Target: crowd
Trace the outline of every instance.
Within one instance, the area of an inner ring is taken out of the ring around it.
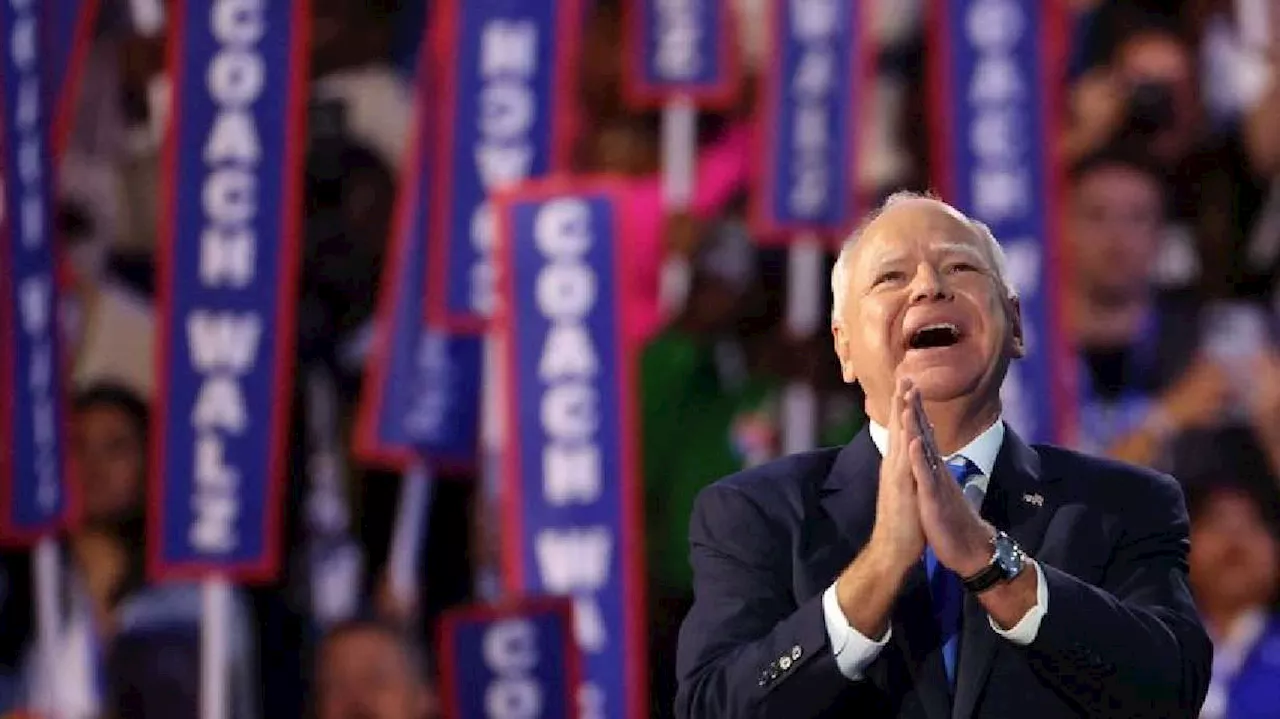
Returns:
[[[1064,234],[1070,270],[1062,290],[1080,392],[1076,447],[1171,471],[1184,484],[1192,523],[1191,580],[1217,651],[1206,717],[1244,716],[1225,709],[1275,696],[1280,673],[1280,344],[1280,8],[1273,7],[1270,40],[1255,41],[1229,0],[1065,0],[1073,22],[1068,99],[1060,150],[1067,172]],[[385,567],[401,477],[359,465],[348,450],[398,176],[412,122],[413,68],[429,0],[313,0],[311,128],[306,165],[304,247],[287,505],[285,570],[274,583],[237,589],[230,628],[236,717],[436,717],[431,632],[441,611],[482,597],[484,571],[494,563],[496,519],[473,474],[453,467],[436,488],[420,568],[420,600],[408,605],[388,589]],[[780,453],[782,388],[798,379],[818,389],[819,445],[845,443],[865,422],[859,389],[841,383],[827,334],[796,338],[785,326],[786,251],[757,248],[745,217],[754,151],[750,130],[756,71],[766,61],[761,0],[738,0],[745,88],[737,108],[700,116],[696,193],[688,212],[664,213],[660,202],[660,116],[629,111],[619,93],[621,24],[618,0],[596,0],[588,22],[578,87],[583,115],[574,159],[577,169],[629,176],[628,227],[652,251],[631,276],[642,302],[631,326],[644,342],[639,378],[646,526],[653,717],[671,715],[675,634],[691,600],[686,528],[694,495],[720,476],[769,460]],[[166,119],[164,35],[131,25],[126,4],[103,0],[61,174],[57,223],[70,269],[65,320],[72,371],[72,451],[84,500],[84,521],[61,542],[67,582],[59,667],[84,679],[78,717],[195,717],[200,601],[196,586],[149,584],[144,565],[148,415],[155,402],[153,259],[157,239],[159,150]],[[877,0],[874,32],[879,70],[864,107],[867,141],[857,176],[868,202],[902,188],[928,190],[930,174],[926,114],[924,4],[922,0]],[[30,559],[25,551],[4,553],[0,589],[0,710],[15,708],[33,689]],[[669,317],[658,300],[662,254],[689,256],[694,276],[684,308]],[[321,465],[340,476],[344,493],[321,500],[310,490]]]

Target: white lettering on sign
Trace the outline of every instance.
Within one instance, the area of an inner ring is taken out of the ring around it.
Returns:
[[[790,136],[783,140],[789,143],[790,174],[786,200],[788,213],[802,220],[817,220],[833,201],[832,161],[843,161],[831,156],[840,119],[835,114],[838,71],[835,45],[839,31],[837,0],[789,0],[789,25],[793,41],[800,46],[800,57],[794,73],[785,79],[786,89],[782,99],[791,114]]]
[[[539,660],[535,625],[521,618],[496,622],[486,630],[482,640],[482,654],[486,665],[495,677],[485,691],[484,704],[486,717],[493,719],[531,719],[542,716],[543,700],[540,687],[532,675]]]
[[[579,198],[560,198],[542,204],[533,221],[534,244],[545,260],[534,282],[535,306],[549,324],[536,366],[542,390],[538,415],[546,440],[541,448],[542,498],[549,507],[566,508],[589,506],[602,501],[605,476],[601,437],[602,421],[599,390],[601,363],[598,348],[587,322],[599,299],[600,278],[584,256],[599,239],[593,236],[590,206]],[[600,611],[598,593],[607,586],[614,569],[616,539],[610,527],[596,524],[545,528],[535,533],[533,548],[542,588],[550,593],[574,598],[575,639],[585,653],[599,653],[609,645],[609,630]],[[604,697],[591,683],[585,685],[598,691],[581,696]]]
[[[1029,137],[1028,119],[1035,110],[1026,105],[1032,99],[1028,89],[1034,86],[1033,69],[1020,65],[1015,51],[1031,30],[1025,6],[1010,0],[974,0],[964,18],[965,40],[970,44],[974,58],[974,68],[965,95],[973,121],[964,139],[974,159],[970,177],[964,179],[971,193],[973,214],[999,232],[1002,226],[1011,226],[1024,233],[1035,220],[1035,183],[1032,152],[1040,151],[1041,138]],[[1031,303],[1040,292],[1041,244],[1035,236],[1007,237],[1003,243],[1007,254],[1010,280],[1025,302]],[[1005,409],[1011,423],[1021,431],[1035,437],[1037,433],[1035,403],[1024,394],[1029,390],[1023,367],[1014,365],[1002,388]],[[1029,354],[1038,344],[1034,322],[1023,321],[1024,337]]]
[[[50,109],[41,107],[42,79],[37,59],[40,54],[37,19],[38,5],[30,0],[5,0],[9,5],[13,20],[4,44],[15,67],[15,99],[9,137],[17,160],[9,180],[15,182],[18,198],[14,212],[19,222],[10,224],[10,231],[21,244],[12,251],[46,256],[34,261],[48,263],[49,246],[45,166],[48,155],[43,114]],[[46,272],[15,277],[19,320],[13,331],[20,331],[26,336],[29,355],[24,360],[30,402],[15,408],[25,413],[32,428],[31,466],[14,469],[34,476],[36,505],[43,514],[56,509],[60,494],[58,470],[57,394],[54,344],[56,301],[52,276]],[[0,271],[10,273],[13,269],[7,267]]]
[[[258,46],[264,35],[263,0],[214,0],[208,18],[217,49],[202,78],[214,106],[214,118],[201,152],[206,172],[201,194],[204,225],[198,237],[198,283],[205,290],[242,290],[256,280],[258,241],[253,224],[258,215],[258,172],[263,158],[253,107],[262,97],[265,79],[264,60]],[[254,431],[241,380],[260,363],[264,321],[258,311],[227,312],[197,307],[185,319],[185,338],[191,365],[200,380],[189,420],[194,431],[192,520],[187,539],[199,553],[226,554],[239,546],[241,508],[237,491],[244,472],[226,452],[226,441]]]
[[[480,34],[480,88],[478,100],[477,143],[474,149],[474,161],[486,198],[497,191],[513,185],[529,176],[534,158],[534,150],[530,136],[535,124],[538,104],[532,83],[538,68],[539,35],[537,25],[531,21],[492,20],[484,25]],[[471,244],[475,252],[475,264],[469,269],[470,307],[477,315],[488,316],[492,311],[495,298],[495,275],[491,256],[495,233],[490,202],[486,199],[473,209],[469,225]]]
[[[704,31],[699,22],[699,0],[656,0],[653,5],[654,15],[654,67],[661,80],[678,82],[693,80],[702,72],[704,61],[699,52]]]
[[[409,436],[419,438],[439,436],[453,419],[450,415],[452,386],[456,380],[448,353],[448,338],[444,334],[428,329],[421,334],[415,358],[419,370],[413,375],[417,381],[411,389],[412,399],[404,417],[404,427]]]

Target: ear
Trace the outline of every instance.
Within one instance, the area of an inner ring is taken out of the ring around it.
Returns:
[[[834,348],[840,364],[842,378],[845,383],[851,384],[857,381],[852,361],[852,355],[849,345],[849,339],[845,327],[840,322],[833,322],[831,328]]]
[[[1009,323],[1009,351],[1012,359],[1021,359],[1025,357],[1026,353],[1025,339],[1022,322],[1020,300],[1016,297],[1006,298],[1006,312]]]

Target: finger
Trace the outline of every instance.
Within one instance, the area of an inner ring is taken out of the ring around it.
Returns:
[[[906,378],[899,378],[896,384],[894,393],[891,399],[891,404],[889,422],[890,438],[896,438],[895,436],[901,428],[901,416],[905,403],[905,397],[911,386],[910,380]]]
[[[924,441],[921,437],[915,437],[908,446],[908,453],[912,474],[915,478],[917,490],[923,495],[932,498],[936,498],[937,474],[930,466]]]
[[[936,474],[943,462],[943,458],[937,444],[932,425],[925,411],[921,395],[917,392],[914,396],[915,417],[918,427],[919,434],[924,441],[926,456],[930,466]]]

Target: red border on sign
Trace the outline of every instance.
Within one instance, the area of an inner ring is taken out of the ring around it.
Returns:
[[[440,0],[431,37],[434,41],[440,103],[439,147],[446,149],[433,158],[433,202],[428,235],[428,278],[424,312],[432,324],[454,333],[483,334],[489,321],[478,315],[452,312],[448,306],[448,289],[450,281],[456,279],[449,271],[450,229],[453,209],[452,182],[452,151],[456,138],[460,17],[460,0]],[[557,11],[555,52],[551,174],[571,170],[576,117],[577,62],[580,56],[583,13],[581,0],[561,0],[555,4]]]
[[[55,100],[54,107],[49,109],[52,119],[51,141],[55,158],[61,160],[74,127],[75,113],[84,66],[92,45],[92,40],[99,9],[99,0],[83,0],[73,35],[73,43],[68,60],[67,71],[62,87],[56,88],[53,96]],[[49,3],[46,7],[46,13],[52,12],[52,0],[43,0]],[[49,32],[41,40],[49,42]]]
[[[1044,158],[1045,206],[1043,255],[1046,277],[1045,299],[1049,330],[1041,335],[1046,337],[1048,378],[1053,421],[1052,434],[1054,441],[1069,445],[1074,443],[1077,425],[1076,380],[1066,328],[1065,302],[1066,262],[1070,259],[1064,245],[1066,213],[1064,168],[1060,148],[1051,141]],[[926,95],[934,100],[927,109],[932,184],[945,202],[955,196],[957,179],[954,159],[955,137],[953,125],[947,116],[947,109],[953,106],[955,88],[949,74],[949,61],[953,54],[952,39],[949,32],[951,0],[932,0],[926,20],[926,36],[931,48],[926,59]],[[1040,9],[1041,15],[1039,27],[1042,101],[1040,111],[1041,128],[1047,139],[1059,138],[1061,113],[1066,111],[1066,65],[1069,41],[1066,11],[1060,0],[1047,0]]]
[[[59,440],[61,468],[60,489],[65,499],[61,515],[40,526],[20,530],[7,524],[13,509],[14,459],[9,447],[0,453],[0,547],[11,548],[30,546],[46,536],[55,534],[73,525],[79,518],[81,495],[72,470],[72,457],[69,447],[71,420],[67,389],[71,375],[68,356],[62,338],[55,334],[54,345],[59,355],[55,360],[59,366],[57,403],[61,418],[61,436]],[[13,334],[18,331],[16,304],[8,301],[14,294],[12,272],[0,272],[0,324],[0,331]],[[6,387],[0,400],[0,437],[9,438],[18,420],[14,399],[14,388]],[[64,267],[52,217],[46,217],[49,229],[47,239],[54,243],[51,277],[56,296],[65,289],[62,272]],[[15,346],[7,336],[0,339],[0,369],[7,384],[16,374]],[[0,222],[0,267],[13,267],[12,223]],[[8,153],[5,141],[9,139],[5,123],[6,111],[4,93],[0,91],[0,173]],[[53,208],[57,197],[58,155],[51,143],[50,147],[53,178],[48,184],[48,191],[54,194],[47,199],[48,207]],[[47,38],[42,35],[38,42],[47,43]],[[0,28],[6,37],[10,28]]]
[[[787,80],[780,62],[768,63],[768,69],[760,77],[762,108],[755,129],[757,147],[761,148],[755,167],[754,190],[750,206],[750,220],[758,245],[764,247],[786,247],[805,235],[816,235],[830,242],[835,237],[837,245],[853,227],[865,204],[860,184],[859,161],[865,144],[861,131],[864,103],[858,101],[857,96],[874,92],[878,53],[870,30],[875,18],[874,3],[863,3],[859,14],[849,16],[855,27],[856,51],[852,60],[853,93],[855,97],[845,127],[846,136],[852,138],[849,146],[850,188],[854,196],[850,216],[846,221],[846,227],[835,228],[816,223],[781,222],[770,210],[775,187],[774,167],[778,156],[783,150],[778,145],[775,129],[779,124],[780,95]],[[782,36],[787,8],[787,2],[774,2],[770,34],[770,56],[775,56],[784,42]]]
[[[622,179],[607,175],[578,177],[553,177],[525,184],[495,197],[495,210],[500,297],[494,328],[502,342],[506,429],[503,461],[505,489],[501,498],[504,535],[501,548],[504,585],[512,594],[519,594],[526,582],[523,576],[521,450],[518,430],[520,419],[518,393],[514,391],[520,359],[515,347],[514,321],[510,311],[515,294],[510,213],[515,202],[535,202],[566,195],[608,196],[614,208],[615,264],[613,282],[617,292],[616,340],[619,356],[620,447],[622,454],[621,527],[622,587],[627,600],[624,604],[625,622],[624,632],[629,666],[626,687],[629,719],[642,719],[648,712],[648,667],[645,622],[647,588],[645,581],[644,509],[639,462],[637,404],[635,397],[637,374],[637,351],[626,323],[631,299],[626,294],[630,267],[626,231],[622,220],[625,197]]]
[[[1050,141],[1045,168],[1046,215],[1045,230],[1047,234],[1044,252],[1048,285],[1056,291],[1047,293],[1047,313],[1051,319],[1052,331],[1049,338],[1050,395],[1055,408],[1055,441],[1070,446],[1076,445],[1078,424],[1078,376],[1074,369],[1072,344],[1067,331],[1066,291],[1070,258],[1066,245],[1067,202],[1066,171],[1061,144]],[[1067,92],[1067,71],[1070,36],[1068,13],[1061,0],[1055,0],[1042,5],[1042,36],[1044,51],[1042,63],[1042,126],[1047,138],[1061,137],[1063,118],[1068,109]]]
[[[707,85],[690,84],[684,87],[668,86],[649,82],[644,76],[644,49],[647,44],[642,4],[647,0],[624,0],[622,9],[624,66],[622,76],[623,99],[629,108],[636,110],[650,110],[660,108],[673,97],[688,97],[697,107],[713,110],[730,110],[737,104],[741,85],[742,71],[738,50],[739,43],[737,18],[732,0],[718,0],[722,21],[715,29],[722,35],[719,39],[719,60],[723,71],[718,82]]]
[[[310,0],[292,0],[287,131],[285,149],[285,181],[281,201],[281,275],[277,291],[274,378],[275,397],[272,407],[270,452],[265,506],[264,551],[257,560],[235,563],[198,562],[165,563],[161,551],[163,532],[166,483],[162,479],[167,424],[169,375],[168,358],[172,336],[173,245],[177,240],[178,149],[183,75],[183,43],[188,0],[177,0],[172,4],[167,47],[167,66],[171,69],[173,86],[170,117],[164,148],[164,170],[167,181],[162,188],[161,240],[157,248],[158,303],[157,367],[157,410],[152,416],[151,470],[148,487],[148,534],[155,540],[147,543],[148,576],[158,581],[202,579],[213,576],[239,582],[270,581],[279,571],[282,539],[281,513],[285,483],[294,363],[294,331],[296,326],[298,261],[301,254],[303,162],[307,130]]]
[[[582,657],[574,637],[573,601],[565,597],[538,596],[521,598],[494,605],[470,605],[443,612],[438,622],[437,648],[440,676],[441,708],[444,719],[462,719],[460,698],[456,689],[460,678],[452,650],[456,642],[456,634],[459,624],[489,622],[534,614],[556,614],[561,620],[563,645],[565,653],[566,705],[569,713],[567,719],[577,719],[580,714],[576,691],[582,682]]]

